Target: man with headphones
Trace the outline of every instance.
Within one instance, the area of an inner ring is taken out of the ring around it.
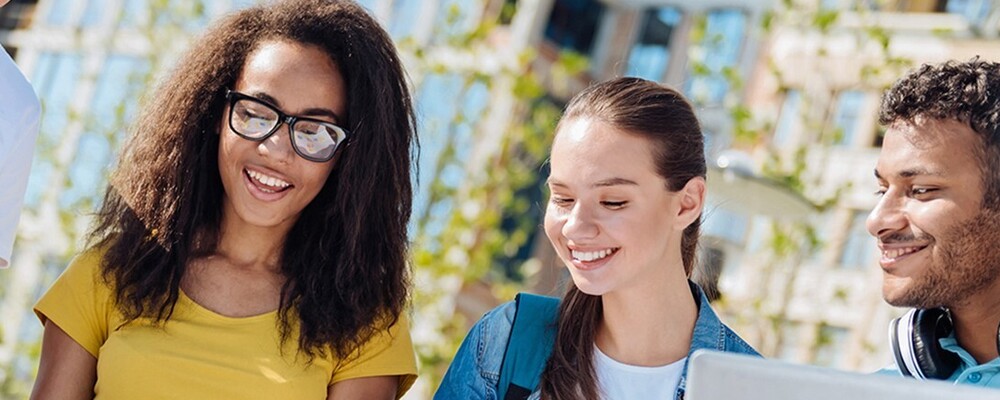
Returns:
[[[883,97],[879,121],[887,128],[875,171],[880,199],[867,220],[868,231],[878,239],[883,273],[883,297],[890,305],[916,308],[891,323],[890,334],[898,372],[906,376],[1000,388],[1000,359],[998,355],[998,325],[1000,321],[1000,64],[976,59],[923,66],[894,84]]]

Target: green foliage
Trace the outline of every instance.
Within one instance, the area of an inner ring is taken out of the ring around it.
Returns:
[[[532,49],[522,51],[499,71],[483,71],[473,68],[458,70],[428,55],[434,53],[430,47],[442,42],[451,53],[475,55],[492,49],[488,41],[499,25],[487,19],[467,32],[456,32],[440,26],[432,44],[402,41],[399,48],[417,61],[408,67],[414,77],[438,74],[461,77],[462,87],[453,95],[458,111],[438,132],[443,132],[444,147],[433,161],[434,168],[429,183],[428,203],[416,218],[413,234],[412,265],[418,282],[413,299],[415,311],[423,321],[429,321],[440,335],[433,340],[416,343],[421,374],[428,387],[435,388],[465,334],[468,320],[452,311],[456,289],[475,282],[487,282],[496,298],[508,298],[524,284],[524,261],[518,255],[531,239],[538,225],[539,204],[532,201],[542,191],[538,171],[546,159],[560,108],[546,99],[547,89],[533,64],[538,54]],[[513,109],[499,119],[491,118],[493,106],[471,113],[460,105],[472,91],[488,89],[490,101],[507,97],[514,98]],[[546,79],[550,82],[571,79],[587,68],[587,59],[579,54],[564,52],[559,54]],[[485,154],[485,159],[467,159],[470,149],[460,147],[464,143],[474,143],[473,154]],[[449,179],[445,171],[465,171],[460,184]],[[499,120],[506,125],[498,128],[484,123]],[[454,24],[460,19],[448,19]]]
[[[812,25],[818,30],[823,33],[828,33],[836,23],[840,15],[840,10],[824,9],[820,9],[813,14]]]

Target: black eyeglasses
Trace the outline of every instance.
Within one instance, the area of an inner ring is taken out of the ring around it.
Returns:
[[[229,125],[232,130],[244,139],[260,142],[266,139],[276,132],[282,123],[286,123],[292,133],[290,137],[293,149],[300,156],[313,162],[325,162],[332,159],[337,149],[348,137],[348,131],[338,125],[320,120],[286,115],[274,106],[257,98],[227,89],[226,96],[230,106]]]

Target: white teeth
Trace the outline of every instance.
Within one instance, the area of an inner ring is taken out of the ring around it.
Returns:
[[[907,248],[888,249],[883,251],[883,256],[888,259],[894,259],[899,257],[905,255],[918,251],[922,248],[918,247],[905,247]]]
[[[571,250],[571,256],[576,259],[587,262],[593,261],[604,258],[610,255],[615,250],[611,249],[606,249],[593,252],[586,252],[574,250]]]
[[[265,175],[259,172],[252,170],[247,169],[247,172],[250,177],[260,183],[268,186],[283,189],[291,185],[289,183],[282,180],[271,176]],[[264,192],[273,193],[277,191],[265,189],[267,188],[261,188]]]

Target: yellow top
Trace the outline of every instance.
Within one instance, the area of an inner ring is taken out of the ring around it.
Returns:
[[[277,331],[277,312],[242,318],[226,317],[206,309],[180,292],[172,317],[163,325],[153,326],[148,319],[141,319],[121,328],[122,317],[113,304],[113,293],[100,277],[99,268],[102,253],[92,251],[78,255],[36,305],[34,311],[42,321],[51,320],[98,360],[95,399],[325,399],[329,385],[343,380],[368,376],[403,375],[397,397],[406,392],[416,378],[415,358],[405,315],[389,330],[375,336],[361,348],[359,355],[340,365],[333,355],[315,358],[310,365],[297,351],[297,332],[285,343],[284,352],[280,351],[280,336]]]

